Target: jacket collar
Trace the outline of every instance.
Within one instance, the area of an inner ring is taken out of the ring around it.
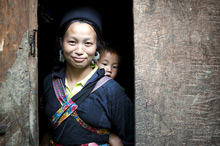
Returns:
[[[53,76],[56,77],[61,78],[65,78],[65,68],[67,67],[64,66],[62,67],[55,67],[53,71]]]
[[[65,84],[65,71],[66,67],[64,65],[63,67],[59,67],[59,68],[56,67],[53,72],[52,75],[53,73],[53,77],[57,78],[61,78],[63,83]],[[98,68],[98,69],[90,79],[89,79],[85,85],[89,83],[94,81],[95,80],[104,76],[105,72],[105,70],[103,69]]]

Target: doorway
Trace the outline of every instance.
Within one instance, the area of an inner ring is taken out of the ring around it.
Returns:
[[[39,60],[38,64],[39,68],[39,97],[43,96],[42,95],[42,82],[46,75],[50,73],[54,65],[54,57],[53,47],[55,42],[55,38],[60,19],[67,9],[81,5],[88,5],[94,7],[100,13],[102,17],[103,27],[103,33],[104,39],[118,47],[118,51],[122,57],[121,65],[120,65],[118,74],[115,80],[124,88],[126,93],[134,103],[134,53],[133,30],[133,23],[132,4],[132,0],[109,1],[97,0],[73,0],[69,1],[47,0],[39,0],[38,15],[38,26],[39,24],[38,33],[38,54]],[[39,109],[39,124],[40,140],[41,140],[44,127],[45,126],[43,113],[41,109]]]

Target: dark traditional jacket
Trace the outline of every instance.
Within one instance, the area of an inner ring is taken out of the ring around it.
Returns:
[[[81,119],[86,123],[94,127],[101,128],[110,129],[110,131],[116,134],[126,143],[134,143],[134,125],[133,104],[121,88],[117,82],[113,80],[109,80],[108,82],[103,85],[87,97],[84,102],[80,104],[76,111]],[[56,128],[53,132],[53,141],[60,145],[69,146],[78,145],[93,142],[100,144],[108,143],[109,139],[109,135],[101,135],[93,133],[87,130],[80,126],[74,118],[70,116],[65,120],[63,121],[61,125]],[[52,74],[56,77],[61,78],[64,86],[65,84],[65,68],[61,68],[58,72],[54,72],[46,77],[43,84],[45,103],[45,113],[47,118],[50,119],[56,112],[61,106],[55,94],[52,83]],[[102,75],[101,73],[101,69],[98,69],[94,75],[90,78],[86,84],[88,84]]]

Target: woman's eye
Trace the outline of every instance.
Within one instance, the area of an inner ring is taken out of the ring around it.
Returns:
[[[87,46],[91,46],[93,44],[90,42],[86,42],[85,45]]]
[[[69,44],[72,45],[76,44],[76,42],[74,41],[69,41]]]

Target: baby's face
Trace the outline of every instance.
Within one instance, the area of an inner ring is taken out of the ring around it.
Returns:
[[[104,68],[105,70],[105,75],[110,77],[114,79],[116,76],[118,72],[119,60],[119,59],[118,55],[114,53],[107,52],[102,54],[101,55],[101,56],[98,62],[97,63],[99,68]]]

